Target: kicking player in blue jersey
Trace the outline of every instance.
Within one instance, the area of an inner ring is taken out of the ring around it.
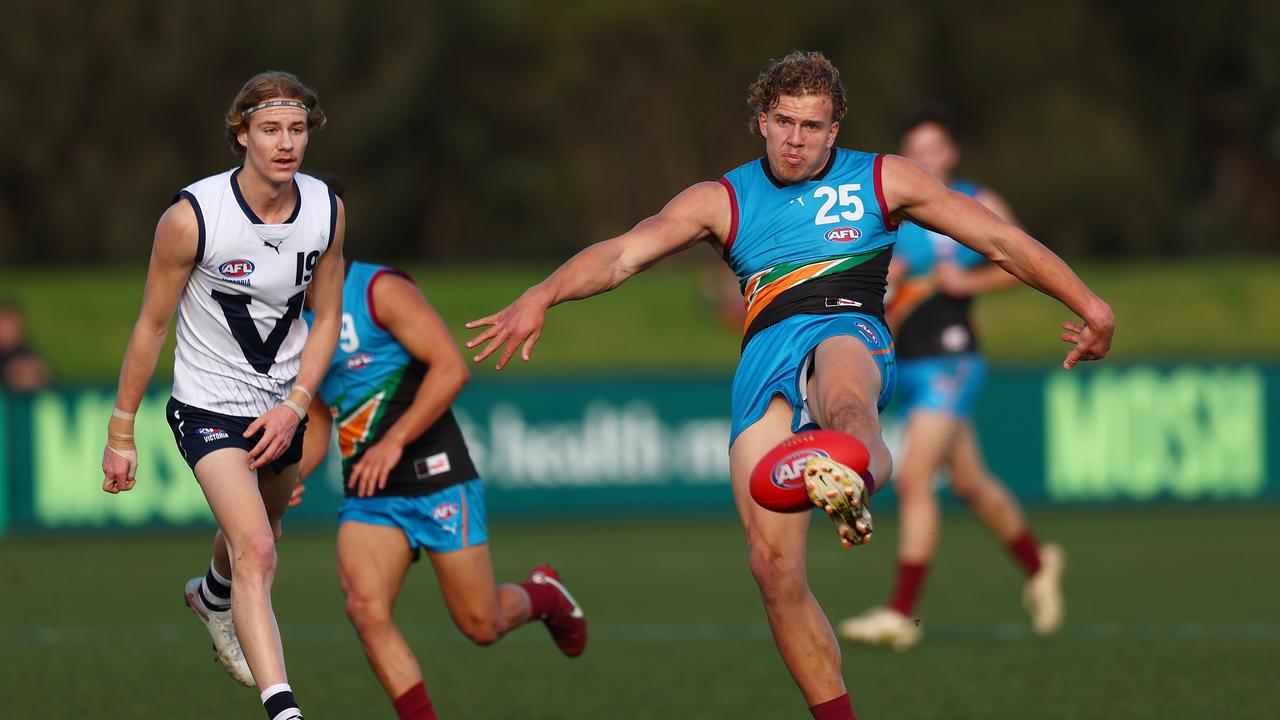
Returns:
[[[338,565],[348,616],[357,631],[368,660],[402,720],[436,719],[416,658],[392,619],[393,607],[410,566],[424,550],[432,563],[453,621],[474,643],[487,646],[523,623],[542,619],[562,653],[574,658],[584,651],[588,628],[582,611],[551,567],[534,567],[525,582],[496,585],[490,561],[483,488],[450,405],[468,379],[470,373],[443,321],[406,274],[389,267],[356,262],[349,265],[344,282],[342,324],[338,348],[310,406],[300,476],[305,479],[325,458],[335,423],[347,494],[339,512]],[[302,484],[294,491],[294,505],[301,498]]]
[[[767,452],[799,430],[816,426],[851,433],[865,444],[871,456],[867,474],[843,473],[850,504],[866,511],[866,498],[890,475],[891,457],[881,437],[879,413],[891,395],[895,372],[892,341],[882,319],[886,278],[898,224],[909,219],[946,233],[1062,303],[1084,320],[1065,324],[1064,339],[1073,345],[1063,367],[1105,356],[1115,327],[1111,310],[1052,252],[966,195],[948,189],[920,165],[902,157],[860,152],[834,147],[848,101],[837,70],[821,53],[795,52],[765,68],[749,88],[750,129],[764,138],[765,154],[713,181],[695,184],[625,234],[587,247],[504,309],[467,325],[484,329],[468,343],[477,362],[496,354],[499,370],[517,353],[528,362],[551,306],[605,292],[661,259],[705,241],[720,251],[741,282],[748,309],[742,355],[733,383],[730,470],[735,500],[748,538],[751,565],[780,654],[817,719],[854,717],[840,669],[840,651],[830,624],[808,588],[805,563],[809,514],[781,514],[764,509],[749,497],[751,470]],[[847,545],[863,541],[870,532],[869,515],[852,523],[839,516],[836,528]]]
[[[895,477],[895,489],[900,501],[899,563],[894,591],[887,606],[873,608],[838,625],[840,636],[853,641],[909,649],[923,636],[914,614],[939,534],[940,512],[932,481],[939,467],[946,465],[951,491],[967,503],[1028,575],[1023,597],[1037,633],[1050,634],[1060,626],[1064,608],[1059,584],[1065,557],[1058,546],[1037,544],[1015,499],[985,466],[970,417],[986,371],[969,311],[974,295],[1013,286],[1018,280],[977,253],[946,236],[911,223],[902,224],[890,276],[896,278],[888,315],[895,337],[898,366],[897,405],[906,422],[904,452]],[[1008,223],[1016,222],[1006,202],[991,190],[953,175],[960,158],[954,122],[946,111],[928,107],[904,123],[900,146],[904,156],[921,164],[954,191],[972,197]]]

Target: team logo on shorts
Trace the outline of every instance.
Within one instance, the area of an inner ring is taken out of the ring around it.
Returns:
[[[854,323],[858,329],[872,344],[879,345],[880,341],[878,334],[873,328],[866,323],[859,321]]]
[[[832,229],[825,234],[825,239],[832,242],[852,242],[860,239],[861,235],[860,231],[854,227],[841,227]]]
[[[438,521],[447,521],[457,516],[460,512],[458,505],[447,501],[436,506],[432,512],[432,517]]]
[[[804,469],[809,460],[815,457],[830,458],[826,452],[819,449],[805,449],[787,455],[774,466],[771,472],[771,481],[777,487],[784,490],[791,490],[803,486],[803,479]]]
[[[219,266],[218,270],[226,281],[249,286],[250,282],[248,276],[254,272],[255,266],[252,261],[245,259],[235,259],[223,263]]]
[[[373,360],[373,356],[368,353],[359,353],[348,358],[345,363],[348,370],[358,370],[370,364]]]
[[[196,433],[203,438],[206,443],[218,440],[227,439],[230,435],[221,428],[207,427],[196,428]]]

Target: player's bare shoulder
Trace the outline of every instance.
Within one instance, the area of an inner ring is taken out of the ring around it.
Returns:
[[[154,250],[158,258],[173,263],[182,262],[188,264],[194,263],[201,232],[200,219],[190,201],[184,197],[180,197],[167,208],[158,221],[155,235]]]
[[[694,184],[674,197],[663,210],[661,215],[686,223],[699,230],[693,241],[706,240],[718,249],[722,248],[724,240],[730,232],[733,217],[732,200],[728,190],[723,183],[713,181],[705,181]]]

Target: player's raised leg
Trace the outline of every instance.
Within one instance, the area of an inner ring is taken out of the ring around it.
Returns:
[[[886,482],[892,470],[892,459],[882,437],[878,408],[882,397],[887,397],[883,390],[889,365],[880,366],[891,358],[891,349],[887,348],[872,351],[858,338],[847,335],[837,335],[824,339],[814,350],[807,390],[807,407],[820,427],[844,432],[856,437],[866,446],[869,456],[868,468],[862,475],[840,468],[842,480],[854,506],[862,506],[857,520],[845,519],[837,513],[832,518],[845,546],[855,544],[870,536],[869,496],[877,490],[877,482]]]
[[[286,690],[287,699],[277,689],[288,684],[279,632],[271,606],[270,590],[276,567],[275,539],[263,496],[260,492],[257,474],[249,469],[248,453],[237,448],[226,448],[209,454],[196,463],[194,471],[212,511],[229,545],[235,592],[232,597],[232,610],[237,635],[257,687],[276,705],[283,703],[296,709],[291,690]]]
[[[775,642],[789,671],[817,718],[853,718],[852,710],[841,673],[840,651],[829,622],[807,585],[806,554],[810,513],[785,514],[769,511],[758,505],[750,496],[749,479],[755,464],[773,447],[791,435],[792,407],[783,397],[774,396],[761,419],[738,434],[730,450],[730,468],[735,500],[748,539],[751,571],[758,585]]]
[[[926,411],[912,412],[908,419],[903,454],[895,481],[895,491],[898,497],[900,522],[897,577],[891,599],[885,606],[872,608],[857,616],[841,622],[838,629],[841,637],[856,642],[888,645],[904,651],[921,641],[921,632],[914,614],[935,549],[940,529],[940,510],[933,484],[934,475],[949,452],[961,423],[951,415]]]
[[[1061,577],[1065,563],[1065,555],[1061,547],[1051,544],[1040,545],[1036,540],[1016,500],[1001,483],[987,469],[971,424],[966,422],[961,424],[948,459],[952,493],[966,502],[1008,552],[1027,576],[1023,598],[1036,632],[1042,635],[1052,634],[1060,627],[1064,614],[1064,603],[1061,588]]]

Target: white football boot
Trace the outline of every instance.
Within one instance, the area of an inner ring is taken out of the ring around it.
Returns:
[[[804,479],[810,501],[829,515],[845,547],[870,542],[873,532],[868,493],[864,481],[858,473],[827,457],[814,457],[805,464]]]
[[[1057,631],[1062,624],[1065,610],[1061,586],[1061,579],[1065,565],[1065,553],[1061,546],[1051,544],[1041,545],[1039,552],[1041,568],[1025,582],[1023,593],[1023,604],[1031,616],[1033,629],[1038,635],[1047,636]]]
[[[188,581],[184,589],[184,601],[194,614],[206,627],[211,637],[216,660],[234,680],[248,687],[254,687],[255,683],[237,637],[231,611],[218,612],[208,609],[201,598],[200,589],[204,577],[196,577]]]
[[[916,621],[888,607],[874,607],[859,615],[842,621],[838,627],[838,634],[843,638],[850,641],[864,644],[889,646],[898,651],[905,651],[922,641],[923,633]]]

